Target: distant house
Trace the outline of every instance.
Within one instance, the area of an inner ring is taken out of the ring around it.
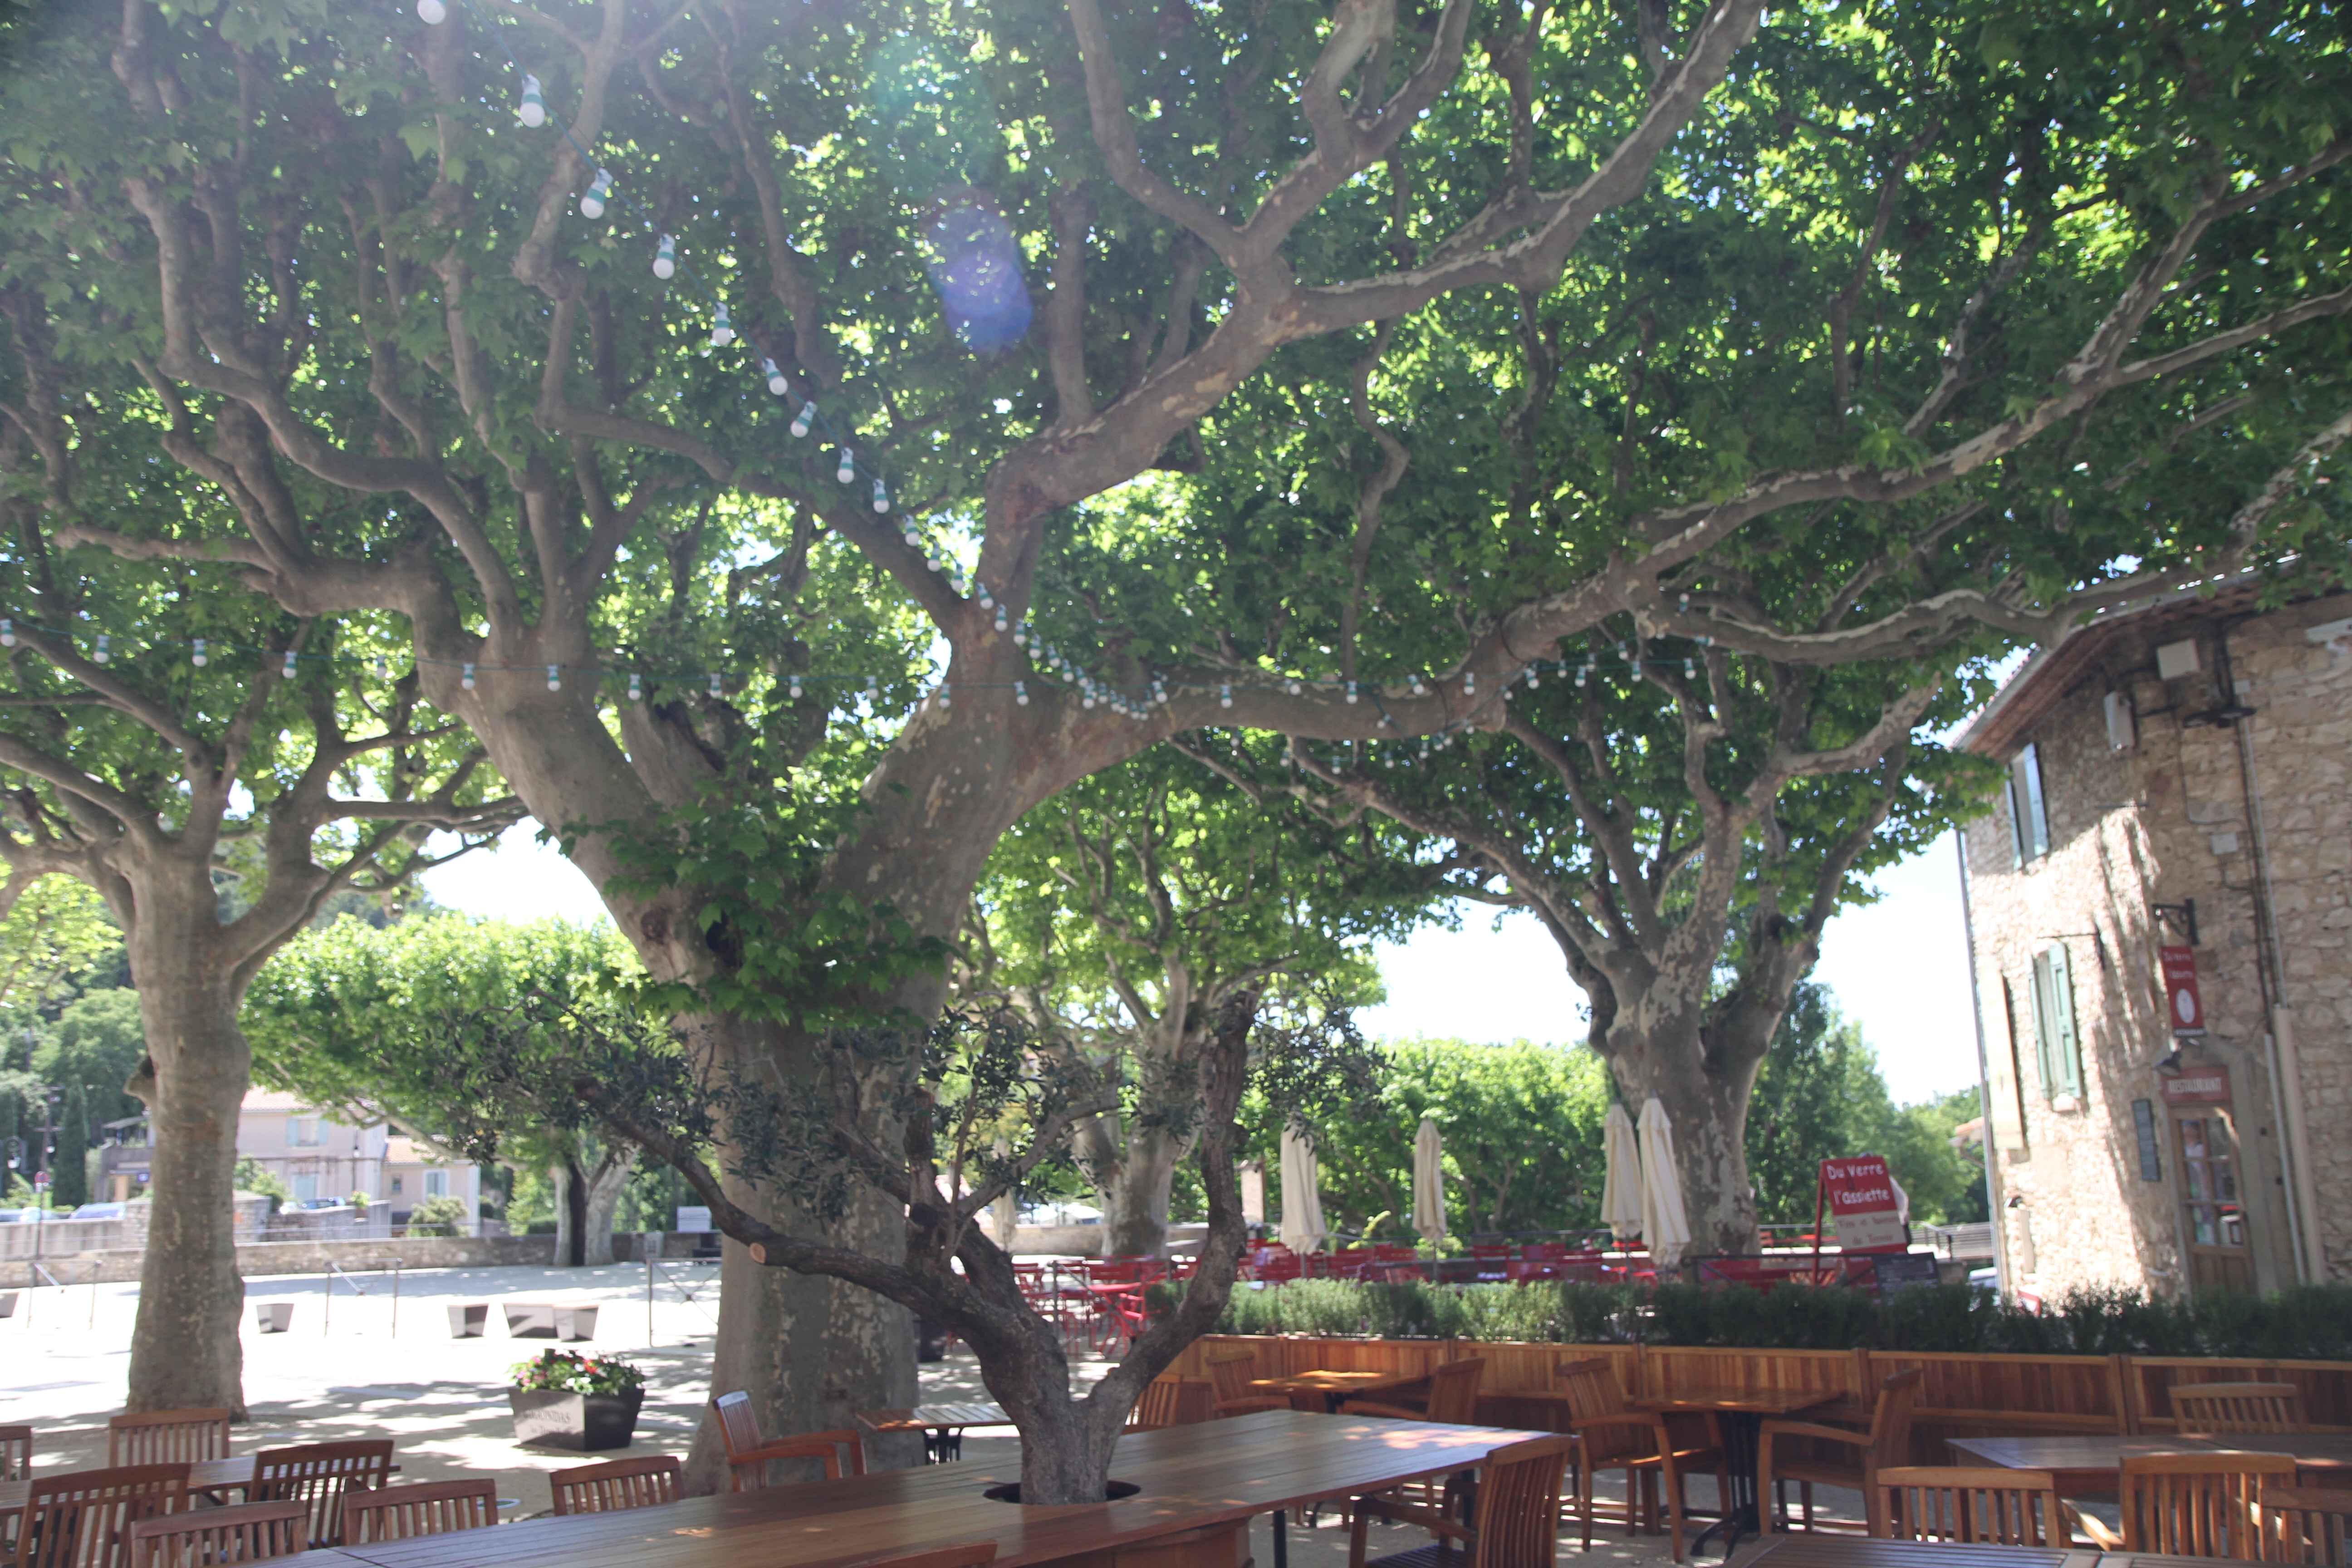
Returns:
[[[345,1197],[356,1193],[387,1206],[393,1222],[398,1224],[425,1197],[453,1195],[467,1203],[468,1215],[478,1213],[480,1173],[470,1163],[443,1161],[415,1140],[382,1122],[367,1127],[350,1127],[291,1093],[257,1088],[247,1093],[241,1106],[237,1146],[239,1159],[250,1158],[277,1174],[295,1204]]]
[[[2083,1285],[2136,1285],[2168,1294],[2279,1288],[2352,1274],[2352,594],[2263,609],[2259,582],[2243,579],[2107,613],[2032,658],[2011,679],[1958,743],[2008,767],[2002,807],[1964,829],[1968,906],[1984,1050],[1992,1181],[2005,1282],[2043,1299]]]

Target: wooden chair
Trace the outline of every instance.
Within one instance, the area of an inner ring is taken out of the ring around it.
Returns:
[[[2278,1478],[2280,1486],[2292,1487],[2297,1466],[2292,1456],[2230,1451],[2127,1456],[2120,1469],[2123,1532],[2119,1536],[2091,1516],[2071,1509],[2075,1527],[2102,1550],[2258,1561],[2263,1542],[2255,1506],[2256,1495],[2268,1485],[2264,1478]]]
[[[1432,1544],[1372,1560],[1386,1568],[1551,1568],[1557,1554],[1556,1534],[1563,1477],[1580,1440],[1570,1436],[1551,1436],[1514,1444],[1493,1452],[1482,1474],[1471,1524],[1466,1529],[1442,1510],[1404,1504],[1389,1496],[1360,1497],[1351,1505],[1349,1568],[1367,1568],[1367,1527],[1372,1516],[1419,1525],[1439,1539]]]
[[[867,1558],[851,1565],[847,1568],[978,1568],[993,1562],[998,1551],[998,1543],[992,1540],[923,1551]]]
[[[2352,1562],[2352,1489],[2313,1488],[2287,1485],[2264,1485],[2258,1499],[2263,1542],[2261,1555],[2267,1562],[2342,1568]]]
[[[1708,1443],[1696,1447],[1679,1447],[1664,1415],[1633,1409],[1624,1394],[1611,1363],[1603,1357],[1559,1362],[1555,1370],[1567,1403],[1566,1431],[1577,1438],[1578,1497],[1584,1548],[1590,1550],[1598,1471],[1620,1468],[1626,1471],[1626,1520],[1629,1536],[1641,1527],[1655,1531],[1658,1495],[1662,1488],[1666,1499],[1674,1561],[1683,1560],[1685,1510],[1685,1476],[1691,1468],[1714,1468],[1721,1498],[1730,1498],[1729,1471],[1716,1416],[1705,1415]]]
[[[677,1502],[680,1497],[681,1469],[679,1459],[670,1456],[649,1456],[609,1461],[556,1472],[550,1476],[555,1515],[619,1510]]]
[[[1450,1425],[1474,1425],[1480,1385],[1486,1363],[1483,1358],[1468,1358],[1443,1363],[1430,1377],[1428,1396],[1417,1405],[1408,1402],[1393,1403],[1370,1399],[1349,1399],[1339,1406],[1340,1414],[1381,1416]]]
[[[188,1463],[177,1462],[67,1473],[29,1481],[26,1503],[16,1517],[15,1568],[130,1568],[131,1531],[136,1524],[182,1509],[187,1502]]]
[[[865,1475],[866,1469],[862,1437],[853,1429],[839,1429],[771,1440],[762,1439],[747,1394],[738,1391],[711,1399],[732,1476],[733,1491],[761,1489],[768,1486],[770,1461],[792,1458],[822,1459],[826,1479],[841,1479],[845,1472],[839,1450],[848,1451],[848,1474]]]
[[[108,1425],[108,1463],[112,1466],[143,1465],[184,1461],[194,1463],[229,1458],[230,1410],[224,1408],[162,1411],[120,1415],[110,1418]]]
[[[1770,1419],[1760,1424],[1759,1449],[1759,1533],[1787,1528],[1785,1484],[1791,1479],[1799,1482],[1802,1521],[1809,1531],[1814,1529],[1812,1487],[1819,1483],[1860,1491],[1864,1498],[1867,1533],[1879,1534],[1885,1527],[1878,1517],[1877,1470],[1908,1464],[1913,1407],[1922,1373],[1916,1368],[1892,1374],[1883,1381],[1867,1432],[1791,1419]],[[1805,1449],[1825,1444],[1842,1447],[1847,1454],[1823,1456]],[[1791,1438],[1806,1441],[1794,1453],[1789,1448]]]
[[[2050,1472],[1994,1468],[1934,1467],[1887,1467],[1878,1469],[1877,1535],[1901,1540],[2064,1548],[2068,1541],[2066,1521]]]
[[[1221,1419],[1261,1411],[1293,1408],[1293,1402],[1286,1396],[1262,1393],[1249,1386],[1257,1368],[1255,1351],[1232,1351],[1210,1354],[1206,1362],[1214,1390],[1213,1415]]]
[[[0,1426],[0,1481],[24,1480],[30,1478],[34,1442],[34,1427],[26,1425]]]
[[[131,1525],[130,1568],[205,1568],[292,1556],[306,1550],[308,1509],[300,1502],[265,1502],[180,1510]]]
[[[345,1542],[355,1545],[484,1528],[498,1521],[497,1483],[490,1479],[415,1483],[381,1488],[351,1495],[343,1505]]]
[[[2308,1429],[2301,1390],[2293,1384],[2252,1383],[2205,1383],[2172,1385],[2168,1394],[2181,1432],[2201,1434],[2282,1433]]]
[[[255,1479],[247,1491],[250,1501],[301,1501],[310,1511],[310,1543],[313,1548],[341,1545],[343,1541],[343,1508],[347,1493],[380,1488],[388,1478],[394,1445],[389,1439],[365,1439],[292,1446],[262,1451],[256,1456]]]
[[[1177,1412],[1182,1387],[1181,1381],[1175,1376],[1164,1375],[1146,1384],[1127,1420],[1125,1429],[1131,1431],[1160,1429],[1177,1425]]]

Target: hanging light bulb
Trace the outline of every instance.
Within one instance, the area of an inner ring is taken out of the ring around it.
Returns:
[[[17,638],[14,627],[13,619],[0,618],[0,647],[16,647]]]
[[[1531,689],[1536,689],[1539,686],[1538,670],[1538,666],[1530,664],[1526,672],[1526,684]]]
[[[1169,700],[1162,679],[1155,676],[1152,679],[1151,686],[1153,700],[1160,705],[1166,705]]]
[[[1030,704],[1024,680],[1015,680],[1014,687],[1016,704],[1024,707]]]
[[[1416,698],[1425,696],[1425,689],[1420,677],[1415,674],[1409,678],[1411,694]]]
[[[471,690],[476,689],[476,665],[471,662],[465,662],[461,668],[461,686],[463,689]]]
[[[518,116],[523,125],[530,128],[537,128],[544,124],[547,117],[539,78],[525,73],[520,100],[518,110]]]
[[[1464,690],[1465,696],[1475,695],[1475,672],[1465,672],[1464,678]]]
[[[874,481],[872,489],[872,509],[877,513],[887,513],[890,509],[890,502],[884,480],[878,475]]]
[[[551,663],[546,668],[546,679],[547,690],[557,691],[561,689],[562,682],[562,668],[560,664]]]
[[[593,175],[590,188],[583,194],[580,202],[580,210],[584,218],[598,219],[604,216],[612,187],[612,175],[608,170],[599,168]]]
[[[295,678],[297,671],[297,654],[291,649],[285,651],[282,661],[281,671],[282,678],[289,680]]]
[[[914,521],[910,517],[904,520],[903,540],[911,548],[919,548],[922,542],[920,532]]]
[[[1685,591],[1678,595],[1678,608],[1681,613],[1687,614],[1689,609],[1690,595]]]
[[[1350,680],[1346,683],[1346,695],[1345,700],[1348,704],[1352,705],[1357,703],[1359,695],[1357,680]]]
[[[1089,678],[1084,678],[1081,682],[1082,693],[1082,707],[1087,710],[1092,710],[1097,704],[1097,697],[1093,680]]]
[[[193,641],[192,664],[198,668],[205,668],[208,662],[207,644],[206,639],[200,637]]]
[[[677,264],[675,241],[673,236],[664,233],[658,238],[656,256],[653,264],[653,272],[657,279],[667,279],[675,274]]]
[[[1585,688],[1591,666],[1588,663],[1580,665],[1576,677],[1576,685],[1580,689]]]
[[[941,680],[937,689],[937,698],[939,706],[943,711],[951,707],[951,697],[950,688],[947,682]]]
[[[804,437],[809,434],[816,411],[815,405],[813,401],[803,401],[790,427],[790,434],[795,438]]]
[[[847,484],[853,481],[856,476],[854,454],[851,448],[845,445],[840,449],[836,473],[837,482]]]
[[[878,700],[878,681],[877,677],[870,675],[866,678],[866,697],[869,704]]]
[[[709,340],[714,346],[724,346],[731,342],[735,338],[727,304],[722,300],[717,303],[716,314]]]
[[[430,26],[438,26],[446,20],[447,12],[445,0],[418,0],[415,8],[420,20]]]
[[[1286,689],[1288,694],[1295,696],[1300,694],[1301,687],[1299,680],[1293,679],[1286,681]]]
[[[723,694],[723,678],[719,673],[712,672],[708,676],[708,689],[709,696],[719,699]]]
[[[997,607],[992,629],[1000,633],[1007,631],[1008,624],[1006,612],[1001,605]]]
[[[1230,684],[1222,684],[1220,689],[1220,698],[1221,707],[1228,709],[1233,708],[1233,697]]]
[[[633,671],[629,677],[628,698],[632,703],[641,704],[643,700],[641,679],[639,673]]]
[[[1683,661],[1684,672],[1686,679],[1694,679],[1696,676],[1695,660],[1687,658]]]
[[[782,396],[788,392],[788,381],[772,358],[763,357],[761,361],[761,371],[766,379],[767,387],[772,395]]]
[[[373,661],[373,668],[375,679],[380,681],[389,680],[389,668],[387,659],[379,654]]]

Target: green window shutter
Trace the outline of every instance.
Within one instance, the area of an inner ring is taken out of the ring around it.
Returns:
[[[2067,948],[2061,944],[2049,949],[2053,1020],[2053,1047],[2059,1091],[2081,1097],[2084,1088]]]
[[[2039,1086],[2045,1100],[2061,1091],[2057,1086],[2053,1049],[2055,1031],[2051,1001],[2053,989],[2049,952],[2037,953],[2032,962],[2029,999],[2035,1046]]]
[[[2005,786],[2012,854],[2012,869],[2021,868],[2027,858],[2025,826],[2020,805],[2020,795],[2017,778],[2013,767]]]

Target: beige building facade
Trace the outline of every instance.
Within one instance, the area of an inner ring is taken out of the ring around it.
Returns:
[[[2122,1285],[2165,1293],[2281,1289],[2302,1281],[2352,1279],[2352,594],[2263,609],[2258,583],[2239,581],[2106,614],[2028,660],[1966,732],[1959,744],[2007,767],[2005,799],[1962,834],[1969,919],[1983,1051],[1991,1176],[2004,1287],[2049,1300],[2074,1289]]]

